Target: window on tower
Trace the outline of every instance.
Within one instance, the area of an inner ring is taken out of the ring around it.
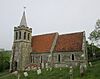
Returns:
[[[30,40],[30,33],[28,33],[28,40]]]
[[[24,39],[26,39],[26,32],[24,32]]]
[[[58,54],[58,62],[60,62],[60,54]]]
[[[21,31],[19,31],[19,39],[21,39]]]
[[[74,60],[74,54],[72,54],[72,60]]]
[[[16,41],[18,38],[18,32],[16,32]]]

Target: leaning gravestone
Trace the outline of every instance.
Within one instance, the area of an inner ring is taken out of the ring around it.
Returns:
[[[28,77],[28,73],[26,72],[24,72],[24,73],[25,78],[29,79],[26,77]]]

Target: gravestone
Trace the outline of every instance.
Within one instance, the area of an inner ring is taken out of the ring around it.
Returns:
[[[46,63],[46,68],[48,68],[48,63]]]
[[[29,67],[28,67],[24,70],[29,71],[32,69]]]
[[[62,70],[62,68],[59,69]]]
[[[48,67],[46,70],[48,71]]]
[[[80,64],[80,76],[83,77],[84,75],[84,68],[83,64]]]
[[[70,66],[69,75],[69,79],[73,79],[73,70],[72,66]]]
[[[65,66],[68,68],[68,65]]]
[[[90,62],[89,61],[89,66],[92,67],[92,63]]]
[[[44,63],[41,63],[42,67],[43,70],[44,67]]]
[[[76,61],[75,66],[78,66],[78,63]]]
[[[87,66],[85,62],[83,65],[83,66],[86,72],[87,69]]]
[[[28,74],[25,70],[24,74],[25,78],[29,79],[27,78],[28,76]]]
[[[56,69],[58,66],[56,63],[55,65]]]
[[[37,71],[37,75],[40,75],[42,73],[40,67]]]
[[[50,71],[52,71],[52,68],[50,66]]]

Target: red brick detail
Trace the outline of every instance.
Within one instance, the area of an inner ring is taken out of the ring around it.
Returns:
[[[79,33],[75,33],[67,34],[59,35],[56,46],[55,45],[55,50],[53,51],[58,52],[69,52],[82,51],[83,37],[83,32],[77,32]]]
[[[40,35],[34,36],[32,38],[32,52],[37,52],[35,53],[40,52],[38,53],[50,52],[51,47],[55,37],[56,33],[51,33],[49,34]]]

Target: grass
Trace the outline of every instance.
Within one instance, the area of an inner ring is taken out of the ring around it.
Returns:
[[[48,71],[45,69],[43,69],[41,74],[39,75],[38,76],[36,71],[29,71],[28,73],[29,75],[27,79],[69,79],[69,73],[68,75],[69,69],[67,68],[62,68],[62,70],[61,70],[58,68],[53,68],[53,70],[52,71],[48,70]],[[100,59],[99,61],[91,62],[93,63],[93,67],[88,67],[87,71],[86,72],[83,77],[80,77],[79,70],[79,68],[75,68],[73,73],[73,77],[75,77],[72,79],[100,79]],[[11,74],[2,78],[0,78],[1,79],[17,79],[17,76]],[[21,73],[21,78],[19,79],[25,79],[25,78],[22,72]]]
[[[9,73],[9,71],[7,70],[3,72],[0,72],[0,77],[5,75]]]

